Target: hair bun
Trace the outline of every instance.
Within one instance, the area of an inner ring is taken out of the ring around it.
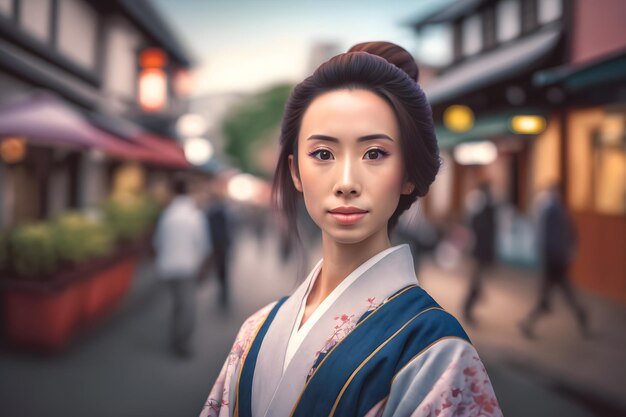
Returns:
[[[348,52],[365,52],[382,57],[390,63],[401,69],[412,79],[418,83],[419,77],[419,69],[412,55],[405,49],[391,42],[379,41],[373,42],[365,42],[357,44],[350,48]]]

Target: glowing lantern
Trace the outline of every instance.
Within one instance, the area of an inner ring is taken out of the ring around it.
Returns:
[[[161,49],[155,48],[149,48],[142,51],[139,58],[140,66],[143,68],[163,68],[167,62],[167,58],[165,54]]]
[[[193,87],[193,79],[192,75],[189,70],[184,69],[180,69],[175,73],[174,80],[174,89],[177,95],[181,97],[186,97],[190,95]]]
[[[159,111],[164,108],[167,103],[168,90],[166,74],[162,68],[167,64],[167,56],[161,49],[155,48],[149,48],[142,51],[139,57],[139,62],[142,69],[139,75],[139,103],[143,110],[150,112],[154,112]]]
[[[544,131],[546,127],[546,121],[544,117],[535,115],[520,115],[514,116],[511,120],[511,129],[514,133],[523,134],[538,134]]]
[[[139,78],[139,103],[144,110],[152,112],[161,110],[167,104],[167,79],[164,71],[160,69],[149,68],[141,71]]]
[[[443,117],[444,125],[451,131],[461,133],[469,131],[474,126],[474,115],[472,111],[469,107],[462,105],[452,105],[445,110]]]
[[[23,160],[26,154],[26,141],[22,138],[16,137],[12,137],[4,140],[0,143],[0,156],[2,160],[6,163],[17,163]]]

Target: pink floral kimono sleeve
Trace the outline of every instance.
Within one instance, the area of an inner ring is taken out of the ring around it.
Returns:
[[[275,304],[274,302],[255,313],[246,320],[241,327],[238,334],[218,377],[211,390],[201,412],[200,417],[230,417],[232,414],[231,404],[235,396],[235,390],[240,367],[244,356],[257,330],[261,325]]]
[[[437,342],[415,358],[394,377],[389,396],[379,403],[367,413],[367,417],[503,417],[487,373],[474,347],[465,341],[453,338]]]

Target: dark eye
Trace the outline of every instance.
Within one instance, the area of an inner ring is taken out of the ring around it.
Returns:
[[[367,151],[365,155],[365,159],[372,160],[380,159],[381,158],[387,155],[388,154],[384,151],[380,149],[372,149],[368,151]]]
[[[311,155],[316,158],[322,160],[329,160],[333,159],[333,156],[331,152],[327,150],[318,150],[311,153],[310,155]]]

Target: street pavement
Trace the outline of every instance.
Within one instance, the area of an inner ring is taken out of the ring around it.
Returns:
[[[44,357],[0,347],[0,417],[72,417],[76,416],[105,417],[148,417],[197,416],[214,381],[217,376],[241,322],[254,311],[294,289],[303,273],[319,256],[319,249],[310,252],[305,266],[292,259],[284,265],[279,259],[278,239],[268,235],[261,243],[244,230],[237,243],[233,256],[231,303],[229,310],[219,309],[217,281],[212,277],[198,286],[198,305],[193,357],[186,359],[176,357],[169,351],[167,334],[171,308],[169,295],[155,278],[152,263],[148,258],[138,267],[131,292],[113,315],[81,336],[63,353]],[[626,319],[626,307],[583,293],[583,301],[590,311],[593,337],[585,340],[577,334],[574,321],[562,302],[557,303],[553,315],[538,323],[536,340],[528,341],[520,335],[515,324],[527,313],[536,297],[537,280],[531,273],[501,268],[491,272],[485,283],[485,295],[476,309],[477,327],[465,326],[486,365],[505,416],[570,416],[574,417],[626,415],[624,388],[626,340],[623,330]],[[457,316],[466,287],[465,264],[453,270],[443,270],[427,259],[419,274],[420,283],[447,309]]]

